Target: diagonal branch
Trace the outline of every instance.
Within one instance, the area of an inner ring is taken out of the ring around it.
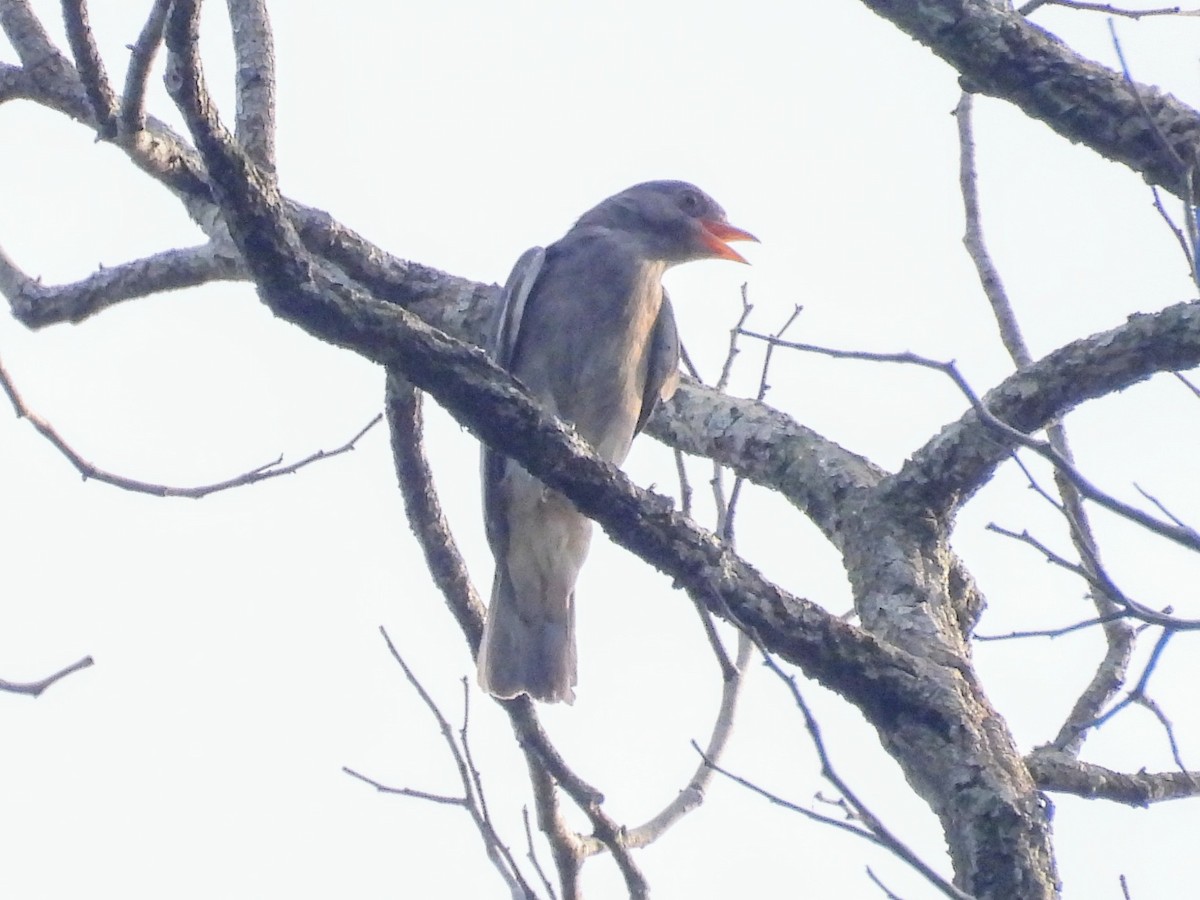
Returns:
[[[62,0],[63,15],[68,41],[75,59],[76,69],[86,91],[90,107],[102,139],[113,139],[117,133],[117,101],[110,83],[89,22],[86,0]]]
[[[13,316],[27,327],[35,329],[63,321],[79,322],[118,303],[167,291],[197,286],[215,281],[246,280],[248,273],[238,257],[220,249],[212,242],[193,247],[173,249],[109,268],[103,268],[81,280],[70,284],[47,286],[25,274],[0,247],[0,290],[9,300]]]
[[[94,661],[91,656],[87,656],[54,673],[34,682],[16,682],[0,679],[0,692],[23,694],[31,696],[36,698],[52,685],[72,674],[93,665]]]
[[[149,73],[162,39],[166,16],[171,0],[155,0],[151,10],[136,41],[130,48],[131,54],[121,103],[120,122],[120,132],[129,135],[142,131],[146,127],[145,94]]]
[[[568,495],[580,510],[600,523],[615,541],[663,571],[719,612],[728,608],[758,632],[769,648],[860,705],[869,718],[888,723],[908,709],[922,718],[929,716],[930,690],[949,690],[949,685],[935,677],[937,689],[927,684],[932,664],[891,647],[772,583],[713,536],[677,513],[666,499],[635,486],[623,473],[600,460],[569,428],[534,404],[510,375],[492,364],[481,351],[433,328],[407,311],[381,302],[333,278],[305,252],[286,217],[276,184],[245,157],[218,121],[202,81],[195,49],[194,6],[176,1],[166,29],[174,96],[205,158],[234,239],[251,266],[263,300],[277,314],[328,341],[403,372],[416,386],[431,393],[456,419],[484,441],[510,456],[550,487]]]
[[[1136,634],[1128,623],[1114,616],[1116,602],[1107,589],[1098,587],[1100,580],[1115,589],[1101,564],[1099,548],[1078,486],[1063,468],[1055,466],[1053,476],[1062,504],[1055,504],[1067,522],[1070,537],[1081,558],[1080,572],[1095,589],[1090,593],[1103,628],[1106,644],[1105,653],[1088,684],[1080,693],[1064,726],[1093,719],[1120,688],[1132,654]],[[1033,359],[1018,323],[1002,279],[991,258],[983,233],[977,178],[971,95],[964,91],[955,110],[959,137],[960,159],[960,189],[963,199],[966,228],[963,243],[975,266],[981,286],[992,308],[1003,343],[1017,369],[1032,365]],[[1063,461],[1073,465],[1074,459],[1065,427],[1060,420],[1047,424],[1046,431],[1049,445]],[[1084,731],[1073,731],[1075,752],[1082,748]]]
[[[1169,94],[1152,87],[1127,82],[1121,74],[1085,58],[1014,10],[1011,3],[988,0],[861,0],[866,6],[926,46],[957,70],[966,89],[1007,100],[1074,143],[1082,143],[1109,159],[1121,162],[1153,184],[1159,184],[1186,201],[1191,201],[1186,170],[1180,170],[1176,157],[1193,167],[1200,153],[1200,114]],[[1166,151],[1157,135],[1166,136]]]
[[[633,862],[623,839],[624,831],[601,809],[602,795],[575,775],[552,744],[527,697],[497,702],[508,715],[529,767],[540,827],[549,840],[566,899],[578,897],[578,872],[583,859],[606,848],[612,852],[625,877],[632,897],[645,893],[645,880]],[[398,371],[388,372],[386,402],[397,474],[409,523],[421,546],[433,578],[464,633],[474,656],[482,633],[483,606],[474,589],[438,501],[421,438],[422,422],[419,392]],[[596,838],[585,839],[568,827],[556,799],[556,782],[588,816],[596,831]]]
[[[1136,314],[1114,329],[1072,342],[1010,375],[981,399],[988,416],[973,408],[915,452],[892,479],[891,490],[919,495],[922,503],[943,514],[957,508],[987,481],[1020,440],[1000,438],[991,417],[1024,435],[1043,427],[1084,402],[1123,389],[1159,373],[1191,369],[1200,363],[1200,302],[1176,304],[1153,314]],[[1183,531],[1172,525],[1172,538],[1188,540]]]
[[[463,797],[442,797],[408,789],[388,789],[349,769],[343,769],[349,774],[374,785],[378,789],[437,802],[462,806],[468,812],[485,847],[486,855],[509,888],[514,900],[536,900],[537,895],[525,880],[511,852],[496,831],[487,809],[487,804],[481,789],[481,778],[470,757],[465,737],[469,707],[465,707],[460,739],[456,741],[452,728],[440,708],[402,657],[385,629],[381,627],[380,631],[391,655],[402,670],[406,678],[435,720],[457,770]]]
[[[69,72],[73,72],[70,61],[55,47],[47,32],[29,6],[27,0],[0,0],[0,26],[16,51],[22,65],[38,86],[45,86]]]
[[[23,418],[66,458],[85,480],[92,480],[128,491],[162,497],[177,497],[197,499],[219,492],[252,484],[280,476],[293,474],[313,463],[335,457],[354,450],[359,440],[382,419],[377,415],[344,444],[329,450],[318,450],[295,462],[283,466],[282,457],[225,480],[204,485],[183,487],[148,482],[113,473],[96,466],[81,456],[58,432],[52,425],[28,407],[17,390],[9,374],[0,361],[0,387],[9,400],[18,418]]]

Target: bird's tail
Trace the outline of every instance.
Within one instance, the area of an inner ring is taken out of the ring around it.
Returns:
[[[564,609],[562,598],[548,604],[545,595],[529,603],[530,598],[518,598],[504,566],[498,564],[477,663],[479,685],[494,696],[510,699],[524,693],[540,701],[573,703],[575,696],[573,688],[577,681],[574,593],[566,595]]]

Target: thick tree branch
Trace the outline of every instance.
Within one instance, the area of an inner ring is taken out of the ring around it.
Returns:
[[[1080,760],[1070,753],[1050,747],[1040,747],[1026,756],[1026,762],[1041,790],[1072,794],[1083,797],[1105,799],[1134,806],[1144,807],[1156,802],[1200,796],[1200,772],[1147,772],[1123,773]]]
[[[16,51],[24,69],[29,73],[34,83],[42,87],[60,79],[67,73],[74,74],[70,61],[56,48],[42,25],[25,0],[0,0],[0,26]]]
[[[171,0],[155,0],[150,12],[136,41],[130,48],[131,54],[127,71],[120,112],[120,129],[123,134],[128,135],[141,131],[147,126],[144,104],[146,86],[153,61],[161,43],[166,16]]]
[[[62,4],[64,21],[68,40],[75,59],[76,69],[83,83],[88,99],[101,138],[111,139],[117,135],[117,103],[89,23],[86,0],[63,0]]]
[[[1122,74],[1088,60],[1014,10],[1011,3],[994,0],[862,0],[866,6],[902,29],[956,69],[968,90],[1007,100],[1071,141],[1084,144],[1104,156],[1125,165],[1190,203],[1187,175],[1200,158],[1200,114],[1159,89],[1126,81]]]
[[[548,738],[528,697],[497,702],[509,716],[511,726],[526,757],[535,797],[540,829],[550,841],[565,900],[579,897],[578,875],[583,859],[607,848],[625,876],[631,897],[645,894],[645,880],[629,854],[624,831],[602,809],[603,796],[572,772]],[[468,641],[473,653],[477,652],[483,624],[483,606],[476,593],[440,507],[423,447],[420,393],[397,370],[390,371],[387,379],[386,404],[397,474],[410,524],[421,546],[432,575]],[[556,781],[587,815],[597,832],[593,838],[583,838],[568,827],[557,802]]]
[[[13,317],[28,327],[35,329],[65,321],[79,322],[118,303],[159,293],[224,280],[246,280],[249,276],[239,257],[210,243],[194,247],[174,249],[98,271],[79,281],[65,285],[47,286],[25,274],[0,246],[0,292],[8,298]]]
[[[393,458],[409,525],[417,539],[433,581],[440,590],[466,639],[473,658],[477,652],[483,629],[485,607],[475,588],[444,514],[432,481],[432,475],[421,438],[423,431],[422,396],[398,371],[390,371],[386,379],[385,406],[390,432]]]
[[[1157,373],[1191,369],[1200,364],[1200,301],[1174,305],[1153,314],[1136,314],[1114,329],[1072,342],[1011,375],[981,399],[994,417],[1025,434],[1043,427],[1081,403],[1128,387]],[[915,452],[897,474],[889,477],[889,491],[913,498],[941,514],[952,512],[984,484],[1013,448],[1013,442],[999,440],[994,430],[972,409]]]
[[[273,40],[264,0],[227,0],[236,60],[236,139],[251,159],[266,171],[275,171],[275,66]]]
[[[635,486],[624,474],[599,460],[572,430],[541,412],[507,373],[493,365],[479,349],[448,336],[409,313],[330,279],[302,248],[287,219],[276,186],[242,154],[218,122],[201,83],[187,3],[176,3],[168,23],[167,42],[173,58],[175,95],[209,167],[235,240],[252,269],[263,300],[275,313],[323,339],[403,372],[415,385],[429,392],[478,437],[508,454],[552,488],[564,492],[618,542],[674,578],[720,613],[727,608],[756,630],[768,648],[803,667],[806,672],[863,704],[868,716],[889,723],[906,714],[927,715],[929,683],[921,684],[927,664],[884,646],[866,634],[772,584],[720,542],[673,510],[669,501]]]

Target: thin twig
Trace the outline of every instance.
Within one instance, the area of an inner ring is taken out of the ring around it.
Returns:
[[[1004,346],[1018,369],[1032,364],[1032,356],[1018,324],[1012,304],[984,239],[977,173],[971,95],[964,91],[955,111],[959,137],[960,163],[960,191],[963,199],[965,223],[964,245],[976,269],[980,284],[991,307]],[[1075,723],[1092,718],[1114,696],[1122,681],[1132,654],[1134,634],[1125,622],[1115,615],[1109,590],[1093,590],[1091,596],[1104,630],[1106,650],[1092,677],[1078,697],[1067,721],[1060,730],[1060,737]],[[1036,491],[1064,517],[1070,537],[1083,562],[1077,570],[1091,585],[1102,583],[1115,591],[1116,587],[1101,563],[1099,549],[1079,489],[1062,469],[1055,467],[1053,476],[1061,503],[1042,488],[1015,450],[1011,455]],[[1046,426],[1047,443],[1062,460],[1073,464],[1073,455],[1065,426],[1059,421]]]
[[[941,372],[953,381],[970,402],[974,411],[984,425],[1009,441],[1026,447],[1040,455],[1066,474],[1083,496],[1108,510],[1188,549],[1200,551],[1200,532],[1159,521],[1142,510],[1124,503],[1097,488],[1046,442],[1035,439],[1002,421],[989,411],[961,374],[955,363],[932,360],[910,352],[884,353],[839,349],[777,339],[769,335],[744,330],[746,336],[775,343],[782,347],[836,358],[913,365]]]
[[[534,845],[528,807],[522,807],[522,813],[523,825],[527,843],[527,857],[542,883],[550,900],[556,900],[557,895],[537,856]]]
[[[885,900],[905,900],[900,895],[896,894],[889,888],[883,882],[868,865],[865,869],[869,879],[884,893]]]
[[[1084,579],[1094,590],[1100,593],[1113,604],[1124,611],[1124,615],[1108,618],[1108,613],[1094,621],[1102,622],[1111,621],[1128,616],[1156,626],[1184,631],[1200,629],[1200,619],[1182,619],[1155,609],[1130,598],[1103,572],[1072,562],[1056,553],[1027,531],[1015,532],[991,522],[986,528],[991,531],[1026,544],[1041,552],[1049,562]]]
[[[800,690],[795,676],[785,672],[776,660],[760,646],[766,666],[786,685],[802,715],[808,732],[821,765],[821,774],[843,797],[856,818],[874,841],[905,862],[945,895],[956,900],[970,900],[969,896],[957,888],[924,862],[906,844],[893,834],[857,795],[836,770],[826,747],[818,724]]]
[[[602,810],[603,795],[580,778],[567,764],[544,731],[530,698],[522,696],[512,699],[495,701],[505,710],[527,761],[534,790],[540,830],[548,837],[562,884],[564,900],[572,900],[578,895],[578,869],[583,857],[608,849],[623,872],[631,897],[645,896],[645,878],[633,862],[624,841],[623,829]],[[423,447],[419,392],[397,372],[388,372],[386,406],[397,473],[410,525],[424,552],[428,568],[474,651],[482,634],[483,608],[441,509]],[[555,797],[555,781],[591,820],[596,837],[584,840],[567,826]]]
[[[89,655],[52,674],[34,682],[16,682],[0,679],[0,692],[5,692],[29,695],[36,698],[42,694],[47,688],[77,671],[90,667],[94,664],[93,658]]]
[[[1197,399],[1200,399],[1200,387],[1198,387],[1182,374],[1178,372],[1174,372],[1173,375],[1183,384],[1188,388]]]
[[[117,474],[97,466],[87,460],[58,433],[57,429],[27,406],[16,389],[9,374],[0,361],[0,386],[8,398],[17,417],[25,420],[71,463],[84,480],[92,480],[128,491],[162,497],[198,499],[218,492],[246,486],[273,478],[292,474],[312,464],[353,451],[360,440],[382,420],[382,414],[377,414],[342,445],[328,450],[320,449],[297,461],[286,465],[282,463],[282,455],[271,461],[222,481],[196,486],[176,486],[144,481]]]
[[[1104,13],[1108,15],[1129,18],[1135,20],[1148,17],[1187,15],[1196,15],[1196,11],[1186,11],[1178,6],[1153,8],[1146,10],[1133,10],[1106,3],[1088,2],[1084,0],[1031,0],[1017,11],[1022,15],[1027,16],[1043,6],[1054,6],[1083,11]]]
[[[1197,249],[1195,192],[1193,181],[1196,166],[1187,164],[1164,134],[1156,118],[1152,116],[1132,75],[1118,35],[1114,19],[1110,17],[1107,22],[1112,44],[1119,61],[1122,73],[1134,96],[1141,112],[1160,146],[1176,167],[1177,172],[1186,187],[1184,202],[1188,239],[1182,242],[1184,254],[1189,263],[1189,269],[1193,283],[1200,287],[1200,270],[1196,257]],[[1156,207],[1173,232],[1179,232],[1166,213],[1158,196],[1157,189],[1153,189]]]
[[[236,60],[236,91],[235,138],[251,159],[266,172],[273,172],[275,168],[275,103],[276,85],[273,40],[265,0],[227,0]]]
[[[446,717],[399,652],[387,631],[381,626],[379,630],[391,655],[436,722],[457,769],[464,797],[440,802],[453,802],[467,810],[484,844],[486,854],[515,897],[536,898],[536,894],[525,880],[510,850],[496,832],[483,798],[481,777],[470,756],[465,744],[455,740],[454,731]],[[464,719],[459,734],[466,737],[468,708],[464,708]],[[401,789],[394,792],[412,796],[418,796],[409,789]]]
[[[1019,630],[997,635],[986,635],[975,633],[974,639],[981,642],[998,641],[1039,637],[1057,638],[1077,631],[1104,624],[1105,622],[1126,617],[1129,613],[1123,612],[1118,612],[1103,616],[1094,617],[1070,625],[1047,629]]]
[[[738,339],[744,326],[753,310],[753,306],[748,299],[748,284],[743,284],[741,288],[741,311],[738,320],[730,330],[730,335],[727,353],[715,385],[716,390],[721,391],[726,390],[733,368],[734,362],[739,353]]]
[[[342,772],[373,787],[379,792],[423,800],[443,805],[457,806],[466,808],[468,804],[466,797],[462,797],[438,794],[412,788],[387,785],[369,777],[347,766],[342,766]]]

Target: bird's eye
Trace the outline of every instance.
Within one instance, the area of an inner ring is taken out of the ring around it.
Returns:
[[[700,211],[702,206],[702,202],[698,194],[692,191],[687,191],[682,194],[680,202],[683,210],[690,214],[694,214]]]

